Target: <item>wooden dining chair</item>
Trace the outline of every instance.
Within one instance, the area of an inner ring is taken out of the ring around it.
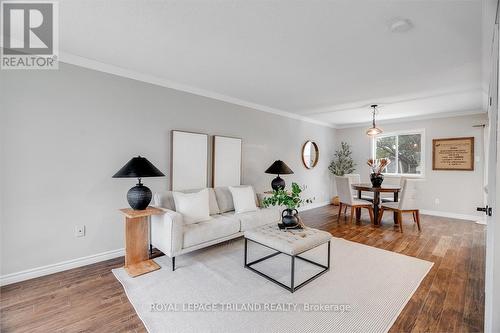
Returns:
[[[353,184],[357,184],[361,183],[361,178],[360,174],[357,174],[351,173],[349,174],[344,174],[344,176],[349,178],[351,185]],[[357,194],[355,190],[351,188],[352,195],[354,198],[357,197]]]
[[[391,198],[387,196],[385,197],[381,197],[381,201],[384,202],[395,202],[392,196]],[[405,177],[400,177],[399,180],[399,185],[401,189],[403,189],[404,183],[407,178]]]
[[[369,212],[370,218],[372,225],[374,222],[373,209],[372,204],[364,200],[353,198],[351,189],[352,187],[350,178],[345,176],[337,176],[335,177],[337,188],[337,192],[339,196],[339,205],[338,222],[340,222],[343,207],[351,207],[350,216],[350,223],[352,224],[356,209],[366,208]],[[343,215],[346,215],[345,211]]]
[[[400,201],[396,202],[387,202],[382,204],[380,208],[378,219],[378,224],[380,225],[383,215],[386,210],[396,212],[395,217],[396,218],[395,223],[399,224],[399,229],[402,234],[403,230],[403,213],[412,213],[413,220],[417,225],[419,231],[421,231],[419,211],[416,200],[417,200],[418,184],[421,180],[413,179],[403,179],[401,183],[402,186],[401,197]]]
[[[352,173],[348,174],[344,174],[344,176],[349,178],[352,186],[353,183],[354,184],[360,184],[361,182],[361,178],[360,174],[357,174]],[[364,200],[369,201],[373,203],[373,195],[372,193],[368,195],[363,195],[362,193],[361,199]],[[351,189],[352,195],[354,199],[359,199],[357,191],[355,190],[351,187]],[[345,208],[344,210],[344,215],[345,213]]]

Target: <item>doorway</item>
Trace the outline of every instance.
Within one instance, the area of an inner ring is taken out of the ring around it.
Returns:
[[[500,226],[497,220],[496,203],[500,201],[500,191],[496,190],[497,179],[500,179],[500,163],[497,163],[497,159],[500,154],[498,140],[499,139],[498,132],[499,128],[498,117],[498,108],[499,86],[498,82],[499,74],[499,35],[498,14],[497,16],[494,32],[492,55],[492,65],[489,94],[488,118],[489,122],[487,147],[488,157],[487,187],[486,185],[487,197],[487,230],[485,288],[485,332],[500,332],[500,316],[494,314],[500,313]]]

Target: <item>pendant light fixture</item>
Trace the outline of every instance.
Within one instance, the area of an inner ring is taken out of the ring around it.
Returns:
[[[377,111],[377,109],[378,105],[371,105],[371,108],[373,108],[372,115],[372,127],[367,130],[366,133],[369,136],[375,136],[382,133],[383,131],[383,130],[377,127],[376,128],[375,118]]]

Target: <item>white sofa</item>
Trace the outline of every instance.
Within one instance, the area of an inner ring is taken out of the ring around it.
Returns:
[[[189,252],[242,236],[246,230],[267,224],[280,222],[281,216],[279,207],[260,208],[256,211],[235,214],[231,192],[228,187],[209,188],[209,196],[210,220],[192,224],[184,224],[182,214],[175,211],[175,204],[171,190],[154,194],[154,206],[160,208],[166,213],[159,215],[151,216],[151,244],[172,259],[172,270],[175,270],[175,257]],[[199,191],[199,190],[182,191],[187,193]]]

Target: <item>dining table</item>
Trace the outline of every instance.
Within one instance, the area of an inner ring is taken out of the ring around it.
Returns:
[[[381,198],[381,193],[393,193],[393,198],[394,202],[398,202],[399,192],[401,191],[401,187],[398,185],[385,185],[383,184],[379,187],[375,187],[371,184],[367,183],[360,183],[356,184],[352,184],[352,188],[357,191],[358,199],[362,200],[362,192],[373,192],[373,207],[374,219],[373,223],[376,225],[378,224],[379,210]],[[356,209],[356,220],[359,220],[361,215],[361,209]],[[398,220],[396,214],[398,213],[394,213],[394,220],[396,224]]]

